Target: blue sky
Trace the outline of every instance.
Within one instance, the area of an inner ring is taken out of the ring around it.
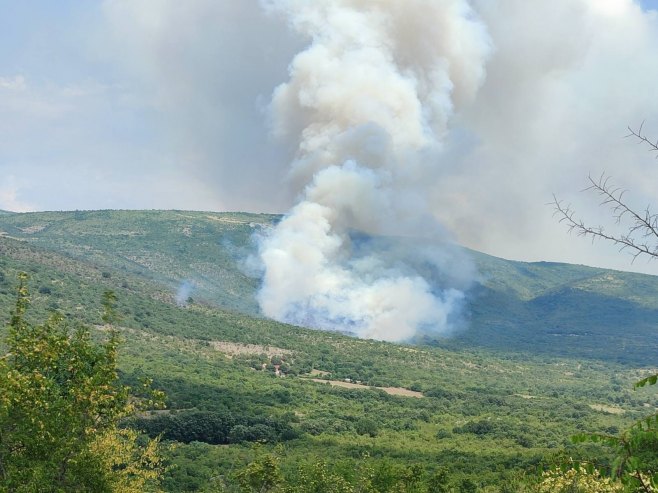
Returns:
[[[273,89],[287,79],[287,67],[295,53],[307,42],[287,32],[285,20],[264,14],[255,0],[186,0],[89,0],[0,0],[0,165],[0,208],[20,211],[114,208],[170,208],[215,210],[286,211],[299,191],[287,189],[286,175],[295,145],[271,138],[267,108]],[[658,51],[658,0],[640,0],[644,13],[630,8],[630,0],[549,0],[532,3],[536,13],[509,0],[500,0],[498,12],[485,0],[472,1],[491,33],[496,50],[487,67],[487,79],[474,106],[456,117],[446,147],[447,164],[438,176],[434,200],[437,217],[465,244],[506,257],[582,261],[592,258],[590,246],[564,246],[564,233],[545,206],[553,192],[579,203],[584,176],[606,170],[638,194],[638,202],[644,205],[658,194],[658,186],[646,178],[650,166],[636,146],[626,146],[620,138],[626,126],[647,119],[647,129],[658,129],[653,57]],[[615,264],[615,253],[603,252],[599,263]],[[586,203],[583,210],[604,221],[606,216]],[[618,10],[593,7],[598,1]],[[627,168],[628,161],[638,163],[636,170]],[[473,188],[459,195],[460,186]]]

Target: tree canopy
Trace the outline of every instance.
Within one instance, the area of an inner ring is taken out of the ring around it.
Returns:
[[[5,341],[6,351],[0,359],[0,492],[58,492],[62,491],[129,492],[149,491],[155,489],[161,466],[157,440],[138,441],[137,432],[119,427],[121,419],[135,412],[138,406],[154,404],[152,400],[140,400],[131,396],[130,388],[120,383],[117,368],[117,351],[120,341],[118,332],[109,325],[102,326],[108,333],[103,343],[93,342],[88,326],[72,327],[60,313],[54,313],[42,324],[32,324],[25,318],[30,302],[26,275],[21,273],[15,307],[10,320]],[[114,318],[112,311],[113,294],[107,294],[103,301],[105,309],[104,322]],[[161,396],[157,393],[150,396],[158,400]]]

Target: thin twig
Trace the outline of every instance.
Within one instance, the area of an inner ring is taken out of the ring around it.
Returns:
[[[615,222],[621,225],[626,224],[626,233],[614,234],[606,232],[602,226],[592,226],[587,224],[581,219],[577,217],[570,205],[566,205],[554,195],[552,205],[559,221],[567,224],[569,232],[574,232],[579,236],[591,237],[593,241],[598,238],[611,242],[620,246],[620,251],[627,249],[632,251],[633,263],[638,256],[647,255],[650,259],[658,258],[658,215],[651,212],[650,206],[640,212],[628,205],[624,198],[627,190],[615,186],[610,182],[610,178],[603,173],[598,179],[588,176],[590,185],[583,191],[593,192],[601,197],[600,205],[610,207]],[[629,128],[631,135],[635,136],[643,142],[647,142],[658,153],[658,142],[654,145],[642,134],[642,124],[637,132]]]
[[[649,152],[656,152],[656,158],[658,158],[658,139],[655,143],[648,139],[643,132],[644,120],[640,125],[637,131],[631,127],[627,127],[630,133],[625,137],[634,137],[638,140],[638,144],[647,144],[649,148]]]

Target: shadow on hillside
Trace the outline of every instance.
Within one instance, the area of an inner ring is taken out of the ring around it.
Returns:
[[[463,343],[484,347],[549,355],[597,359],[635,365],[653,365],[658,351],[658,310],[650,309],[627,300],[572,288],[562,288],[528,301],[521,300],[513,295],[479,286],[475,291],[469,306],[470,312],[470,325],[465,331],[457,335],[456,340]]]

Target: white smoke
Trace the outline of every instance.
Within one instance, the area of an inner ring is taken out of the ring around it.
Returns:
[[[658,137],[658,98],[654,97],[658,71],[658,11],[644,11],[634,0],[473,0],[473,5],[485,23],[496,47],[487,64],[487,77],[474,102],[451,122],[451,167],[445,169],[432,194],[432,210],[461,243],[480,251],[518,260],[555,260],[629,270],[631,256],[619,253],[617,246],[600,242],[593,248],[590,240],[567,235],[565,226],[557,222],[549,203],[553,193],[573,207],[590,224],[615,228],[608,208],[600,207],[596,197],[580,191],[587,186],[586,176],[607,173],[618,187],[630,190],[626,197],[639,211],[658,198],[658,170],[654,157],[632,139],[625,139],[627,125],[637,128],[644,119],[647,136]],[[640,259],[633,267],[658,274],[657,263],[650,267]]]
[[[658,70],[658,13],[655,0],[470,0],[475,17],[466,4],[450,0],[382,2],[274,2],[261,9],[258,0],[103,0],[104,26],[90,25],[89,31],[113,33],[106,41],[113,77],[105,83],[127,90],[120,99],[71,106],[77,108],[117,108],[116,103],[146,107],[153,121],[133,121],[124,110],[84,117],[82,131],[57,124],[34,135],[35,123],[47,121],[37,115],[3,114],[9,139],[3,149],[18,145],[27,150],[42,134],[68,138],[85,134],[90,121],[111,124],[101,139],[113,148],[127,151],[118,158],[111,152],[84,154],[83,162],[93,162],[103,173],[97,181],[105,186],[121,161],[134,173],[120,173],[112,194],[91,194],[115,197],[118,185],[151,190],[151,194],[127,193],[121,197],[154,197],[140,207],[178,207],[279,213],[292,207],[317,170],[330,165],[342,166],[348,155],[362,167],[396,168],[389,179],[428,183],[430,211],[463,245],[498,256],[520,260],[552,260],[658,273],[658,263],[631,262],[613,246],[568,236],[546,205],[554,194],[572,204],[592,224],[610,225],[609,211],[581,191],[589,174],[608,173],[621,188],[628,188],[635,208],[657,203],[658,169],[652,155],[625,136],[627,124],[636,127],[644,120],[647,136],[658,137],[658,98],[654,97]],[[416,125],[389,126],[398,117],[362,95],[402,87],[410,80],[421,104],[395,94],[395,100],[408,115],[410,103],[424,113],[415,121],[433,122],[439,133],[420,132],[444,143],[439,164],[434,151],[412,149],[408,160],[399,144],[394,157],[382,149],[418,134]],[[263,109],[275,85],[286,79],[286,66],[311,38],[314,43],[306,58],[328,51],[324,66],[316,66],[303,85],[331,82],[322,93],[299,86],[301,99],[295,99],[303,58],[293,68],[296,77],[277,93],[277,104],[289,96],[291,107],[275,104],[274,131],[288,140],[268,139]],[[52,180],[70,171],[71,156],[66,154],[63,165],[50,164],[27,176],[28,162],[6,157],[5,174],[15,174],[22,202],[52,195]],[[400,78],[385,76],[363,89],[375,61],[365,53],[384,53],[380,68],[389,63]],[[333,101],[336,90],[349,105],[330,114],[325,106],[305,104],[304,97]],[[86,173],[74,173],[86,181],[69,194],[55,193],[73,203],[92,188]],[[289,175],[289,188],[280,181],[290,163],[290,149],[298,150],[302,131],[304,144]],[[353,117],[359,123],[372,111],[373,126],[333,118],[336,114]],[[440,139],[441,109],[445,108],[448,133]],[[484,55],[488,32],[494,47],[488,57]],[[19,108],[41,108],[42,97]],[[141,128],[149,128],[153,139],[139,138]],[[159,171],[157,187],[146,186]],[[351,72],[334,70],[351,62]],[[442,89],[442,81],[453,85],[452,91]],[[79,45],[90,48],[88,36]],[[285,16],[294,29],[286,31]],[[4,100],[15,106],[16,96]]]
[[[194,281],[184,280],[179,286],[175,297],[177,305],[182,306],[186,306],[189,302],[192,293],[195,287]]]
[[[441,142],[455,109],[472,102],[483,80],[490,44],[486,29],[466,1],[390,0],[273,0],[265,3],[266,9],[286,15],[292,28],[312,41],[309,46],[292,60],[289,81],[275,90],[271,105],[274,134],[295,144],[297,153],[289,174],[290,185],[301,193],[297,204],[260,244],[260,254],[264,267],[264,282],[258,298],[264,314],[279,320],[321,328],[350,331],[362,337],[394,341],[406,340],[418,333],[448,333],[474,274],[471,264],[429,214],[424,196],[441,158]]]

